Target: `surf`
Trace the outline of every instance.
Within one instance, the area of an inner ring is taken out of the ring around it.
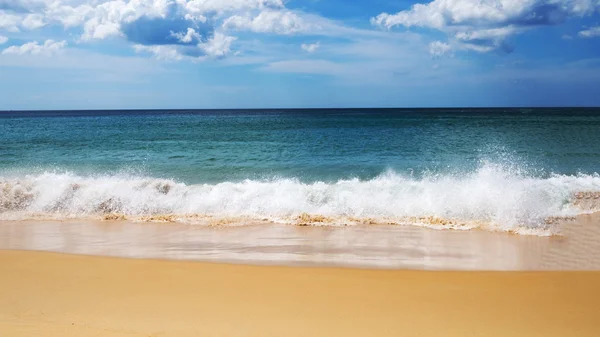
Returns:
[[[251,223],[268,221],[288,224],[322,226],[339,226],[373,224],[415,225],[443,229],[458,229],[465,230],[477,228],[523,234],[550,235],[557,231],[557,220],[600,210],[600,174],[563,175],[551,174],[546,177],[534,177],[501,165],[486,163],[474,171],[466,174],[425,174],[419,178],[389,170],[372,179],[362,180],[357,178],[343,179],[332,182],[306,182],[293,178],[250,179],[209,184],[187,184],[171,179],[123,173],[84,175],[66,171],[21,175],[0,176],[0,220],[97,218],[118,220],[127,219],[141,221],[171,221],[202,224]]]

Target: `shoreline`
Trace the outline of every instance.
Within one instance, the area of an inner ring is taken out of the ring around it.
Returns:
[[[203,261],[239,264],[278,265],[389,269],[446,270],[489,270],[493,271],[530,270],[600,270],[600,213],[579,215],[575,220],[560,224],[563,236],[536,236],[481,230],[440,230],[414,226],[362,225],[342,227],[265,224],[238,226],[202,226],[174,223],[78,220],[62,221],[0,221],[0,250],[28,250],[100,256],[113,256],[129,258]]]
[[[310,266],[391,269],[454,270],[538,270],[543,254],[553,246],[561,246],[563,239],[555,237],[543,237],[479,230],[438,230],[412,226],[369,225],[342,227],[320,227],[271,224],[233,227],[223,226],[209,227],[170,223],[147,223],[84,221],[52,222],[48,221],[32,221],[10,222],[0,222],[0,249],[21,250],[36,250],[75,254],[137,258],[207,261],[244,264]]]
[[[199,262],[112,258],[25,251],[0,251],[0,331],[14,337],[35,335],[104,336],[354,336],[509,336],[596,336],[600,328],[600,302],[600,272],[474,272],[381,270],[235,265]]]

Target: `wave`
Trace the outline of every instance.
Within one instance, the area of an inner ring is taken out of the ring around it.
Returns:
[[[110,219],[131,219],[145,221],[173,221],[215,224],[266,221],[305,225],[397,224],[459,229],[483,228],[491,230],[540,235],[551,234],[557,229],[556,220],[600,210],[600,175],[552,175],[544,178],[529,177],[498,165],[486,164],[470,174],[455,175],[451,174],[426,176],[419,179],[389,171],[371,180],[347,179],[331,183],[320,182],[304,183],[296,179],[275,178],[268,180],[250,180],[212,184],[185,184],[174,180],[124,174],[85,176],[67,172],[46,172],[34,175],[0,177],[0,219],[13,220],[48,218],[59,219],[94,217]]]

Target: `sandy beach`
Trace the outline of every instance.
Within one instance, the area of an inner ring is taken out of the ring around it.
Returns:
[[[0,256],[0,329],[5,336],[528,336],[597,336],[600,329],[600,272],[441,272],[250,266],[191,262],[146,260],[78,256],[39,252],[1,251]]]
[[[365,237],[365,229],[356,228],[346,232],[336,229],[279,227],[262,231],[256,228],[202,229],[164,224],[91,223],[87,227],[71,223],[1,223],[0,278],[0,331],[7,336],[507,336],[597,336],[600,329],[600,272],[598,267],[598,216],[581,216],[567,227],[563,238],[528,237],[480,231],[461,232],[403,228],[395,235],[412,237],[412,250],[390,239],[405,249],[395,250],[390,242],[384,247]],[[356,261],[369,261],[376,255],[383,259],[403,261],[398,270],[339,268],[331,257],[351,250],[356,245]],[[258,239],[270,233],[274,241],[302,234],[318,246],[273,247],[276,254],[268,255]],[[223,254],[237,250],[264,257],[247,266],[238,255]],[[405,269],[458,269],[462,262],[465,270],[498,269],[519,271],[433,271]],[[454,256],[461,242],[468,255]],[[245,237],[246,246],[237,247],[235,239]],[[511,263],[497,265],[503,254]],[[6,249],[54,250],[61,253]],[[430,250],[414,250],[424,244],[430,244]],[[329,250],[322,248],[337,242],[337,249]],[[171,259],[216,261],[221,262],[177,261]],[[361,245],[349,238],[362,236]],[[258,232],[257,238],[247,237],[249,232]],[[173,255],[168,254],[179,247],[184,249]],[[384,235],[373,228],[376,237]],[[527,263],[513,263],[521,259]]]
[[[328,228],[284,226],[252,226],[228,228],[205,228],[165,223],[90,222],[83,221],[51,222],[0,222],[0,331],[7,336],[476,336],[597,336],[600,330],[600,222],[597,215],[584,215],[565,225],[563,237],[541,237],[479,231],[443,231],[412,227],[368,227]]]

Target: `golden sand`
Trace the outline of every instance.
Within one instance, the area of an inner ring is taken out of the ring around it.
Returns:
[[[600,332],[600,272],[439,272],[250,266],[188,262],[108,258],[19,251],[0,251],[0,336],[316,336],[527,336],[598,336]]]

